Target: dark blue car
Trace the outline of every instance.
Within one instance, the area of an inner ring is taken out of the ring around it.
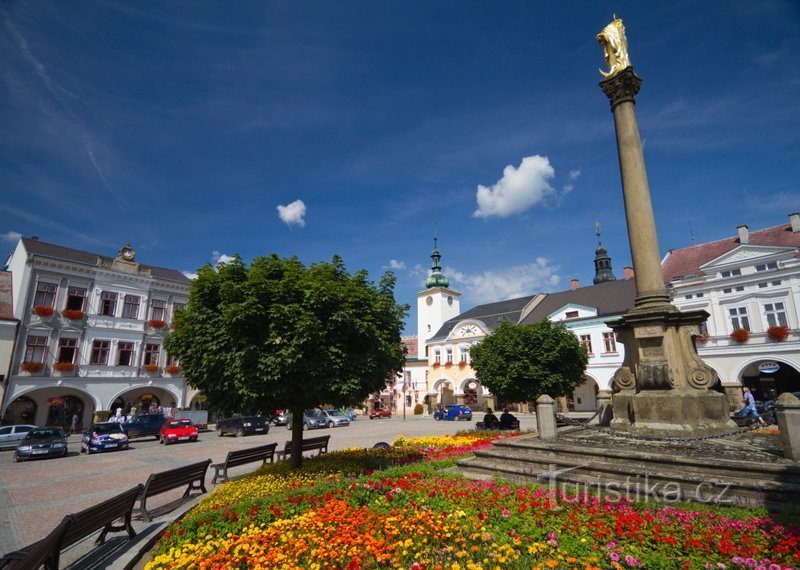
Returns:
[[[127,449],[129,445],[127,435],[121,423],[113,422],[104,422],[100,423],[93,423],[83,434],[81,445],[81,453],[85,452],[88,453],[112,450]]]
[[[472,421],[472,411],[467,405],[450,404],[445,406],[443,409],[441,408],[434,412],[434,420],[459,420]]]

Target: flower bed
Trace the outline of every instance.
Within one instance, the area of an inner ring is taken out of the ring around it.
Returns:
[[[550,568],[787,568],[800,564],[800,527],[790,524],[782,525],[762,511],[700,505],[682,506],[568,495],[538,486],[519,486],[496,481],[470,481],[442,469],[453,465],[453,459],[433,460],[435,453],[487,444],[504,435],[491,433],[478,435],[462,434],[442,438],[398,439],[389,450],[344,450],[306,461],[302,470],[291,472],[283,461],[217,488],[191,512],[165,530],[147,570],[166,568],[347,568],[461,569]],[[371,473],[364,458],[373,455],[418,462]]]

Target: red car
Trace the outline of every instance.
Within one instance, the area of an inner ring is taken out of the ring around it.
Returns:
[[[369,413],[369,419],[391,418],[391,410],[387,409],[375,409]]]
[[[188,418],[166,420],[162,426],[160,432],[160,443],[165,445],[171,443],[181,441],[197,441],[198,437],[198,430],[194,423]]]

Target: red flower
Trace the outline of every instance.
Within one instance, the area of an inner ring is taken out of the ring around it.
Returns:
[[[779,341],[785,340],[789,334],[789,327],[785,325],[772,325],[767,330],[768,337],[772,340]]]
[[[54,307],[44,306],[34,306],[32,310],[36,315],[43,316],[49,316],[53,315],[54,311]]]
[[[182,369],[180,366],[176,365],[170,365],[165,367],[165,371],[169,374],[173,374],[172,375],[180,373]]]
[[[21,364],[21,370],[31,373],[36,373],[40,371],[44,368],[44,363],[40,362],[36,362],[26,361]]]
[[[153,328],[159,329],[163,328],[166,324],[165,320],[160,320],[152,319],[148,321],[148,325]]]
[[[742,343],[747,342],[750,334],[748,330],[740,328],[736,328],[730,335],[730,338],[737,342]]]
[[[142,368],[146,371],[150,373],[154,373],[158,370],[158,366],[154,364],[144,364]]]
[[[53,364],[53,369],[60,372],[72,372],[75,367],[74,363],[70,362],[57,362]]]
[[[65,309],[61,311],[61,315],[65,318],[72,320],[82,320],[86,314],[81,310],[69,309]]]

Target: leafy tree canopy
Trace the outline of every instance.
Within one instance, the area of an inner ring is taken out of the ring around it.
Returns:
[[[296,418],[298,412],[323,404],[355,405],[385,386],[386,381],[402,369],[405,358],[400,337],[408,306],[396,304],[393,291],[395,279],[391,272],[385,273],[377,284],[369,281],[365,270],[349,274],[340,258],[305,266],[297,259],[272,256],[255,258],[248,268],[237,255],[231,262],[212,267],[208,264],[200,269],[192,287],[187,308],[176,315],[176,328],[164,342],[166,350],[179,359],[187,381],[204,392],[211,407],[225,414],[246,410],[270,413],[276,409],[290,409]]]
[[[532,325],[502,323],[493,333],[471,349],[470,353],[473,367],[480,382],[490,390],[500,401],[521,402],[534,400],[545,393],[553,397],[564,395],[582,383],[584,371],[588,361],[586,350],[580,344],[576,336],[561,323],[553,323],[546,320]]]

